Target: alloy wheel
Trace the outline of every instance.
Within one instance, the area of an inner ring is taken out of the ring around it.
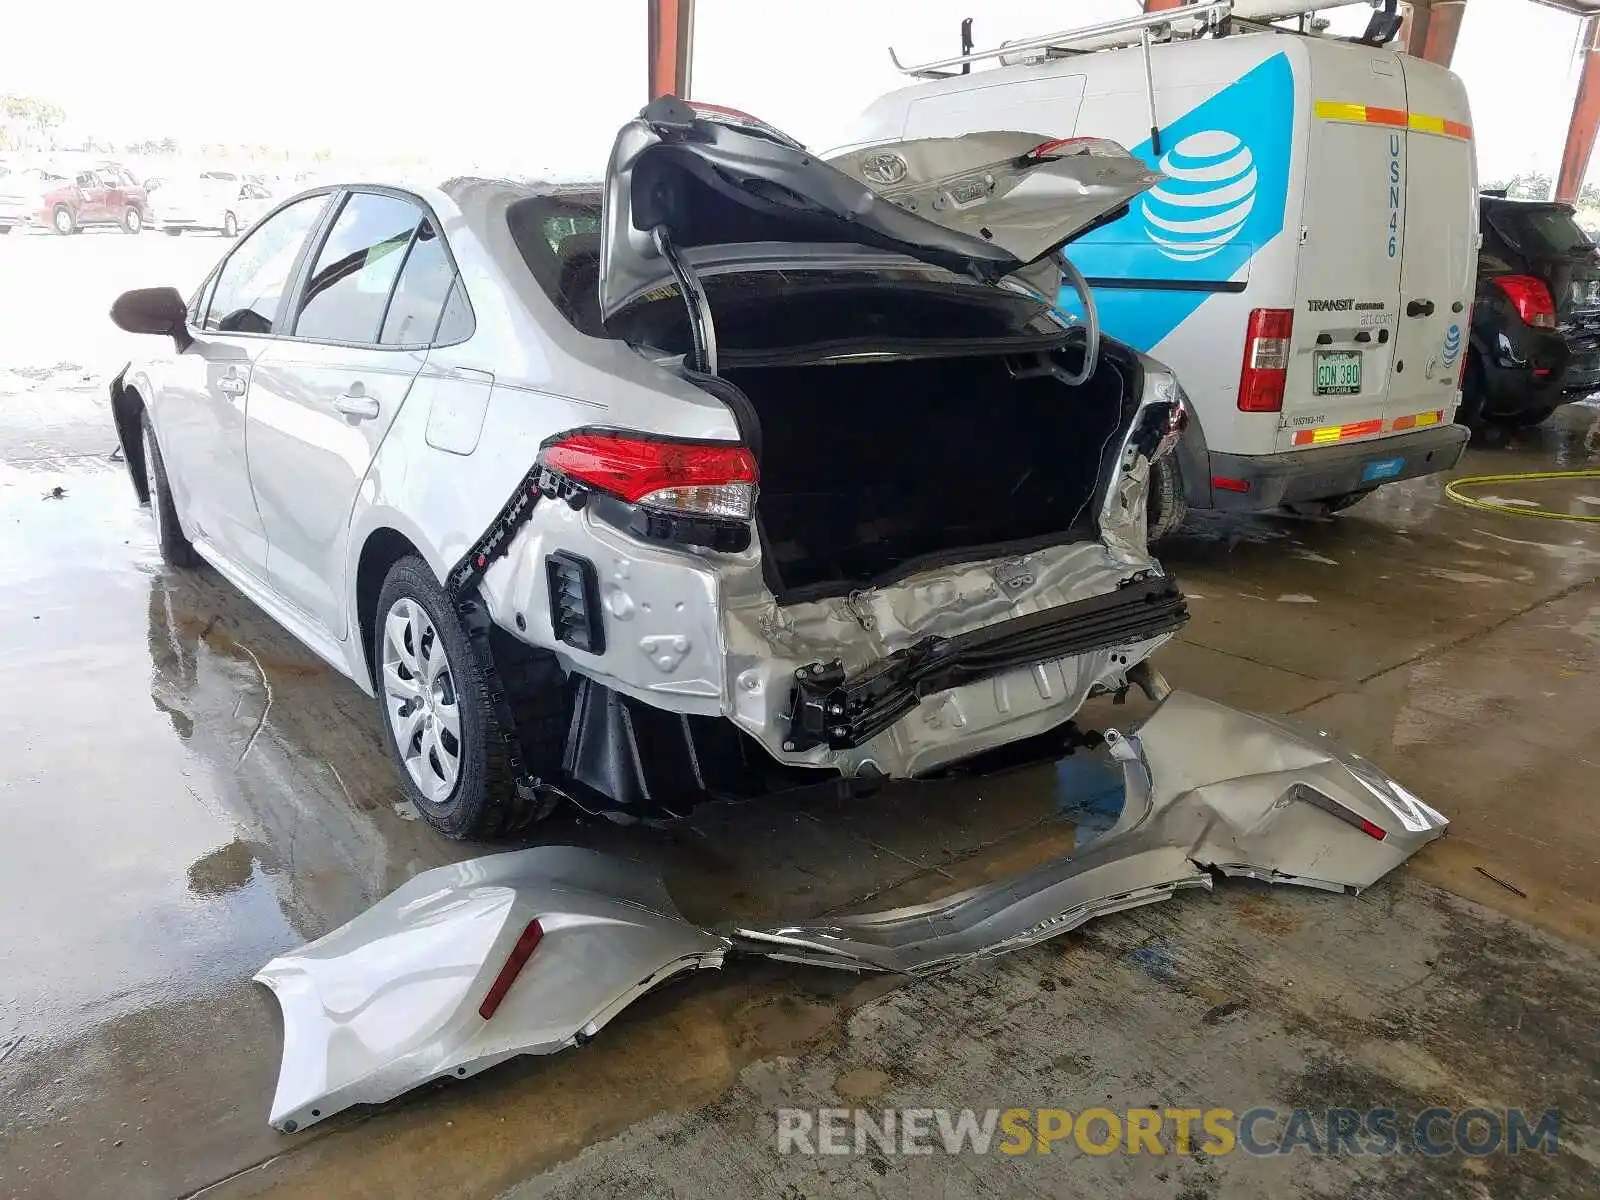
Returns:
[[[395,601],[384,618],[381,682],[389,725],[407,772],[425,799],[442,804],[450,798],[460,775],[461,737],[460,711],[452,668],[443,641],[427,612],[414,600],[403,597]]]

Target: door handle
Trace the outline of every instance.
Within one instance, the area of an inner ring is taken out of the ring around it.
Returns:
[[[218,389],[226,395],[234,397],[242,396],[246,389],[245,380],[235,375],[229,375],[222,378],[218,383]]]
[[[334,403],[335,410],[344,415],[356,419],[369,419],[377,417],[379,413],[379,404],[376,399],[363,394],[345,393],[337,397]]]
[[[1435,310],[1435,304],[1430,300],[1423,299],[1409,301],[1406,308],[1406,316],[1411,317],[1424,317],[1431,316]]]

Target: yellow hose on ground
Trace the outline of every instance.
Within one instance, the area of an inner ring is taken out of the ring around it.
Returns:
[[[1509,504],[1492,500],[1480,499],[1463,494],[1460,489],[1494,485],[1512,485],[1559,480],[1600,479],[1600,470],[1572,470],[1568,471],[1546,471],[1464,477],[1450,482],[1445,488],[1445,495],[1458,503],[1470,508],[1513,516],[1600,524],[1600,513],[1589,515],[1558,512],[1543,508]]]

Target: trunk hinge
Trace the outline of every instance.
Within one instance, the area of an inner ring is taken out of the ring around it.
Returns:
[[[673,272],[685,302],[694,349],[694,369],[710,375],[717,375],[717,349],[715,328],[709,303],[698,277],[680,257],[672,242],[668,228],[664,224],[655,226],[651,232],[653,244]]]

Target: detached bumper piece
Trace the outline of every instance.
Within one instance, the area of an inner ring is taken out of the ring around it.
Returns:
[[[925,697],[1031,665],[1152,638],[1181,628],[1188,621],[1187,605],[1175,582],[1167,577],[1149,576],[1128,582],[1114,592],[1023,616],[950,638],[929,637],[891,655],[848,679],[838,663],[816,663],[796,670],[785,750],[803,751],[821,744],[838,751],[863,745],[913,710]]]
[[[1107,731],[1104,740],[1124,774],[1124,808],[1112,828],[1074,853],[1014,878],[917,906],[881,912],[715,931],[695,927],[679,914],[661,883],[642,865],[571,847],[537,847],[425,871],[345,926],[270,963],[255,978],[273,990],[284,1013],[284,1053],[270,1123],[291,1133],[357,1103],[381,1103],[430,1080],[471,1075],[519,1054],[549,1054],[583,1043],[636,998],[679,973],[721,965],[729,951],[840,969],[926,973],[1045,941],[1101,915],[1164,899],[1182,888],[1210,889],[1213,873],[1357,893],[1446,831],[1446,819],[1371,764],[1318,735],[1175,691],[1133,735]]]

